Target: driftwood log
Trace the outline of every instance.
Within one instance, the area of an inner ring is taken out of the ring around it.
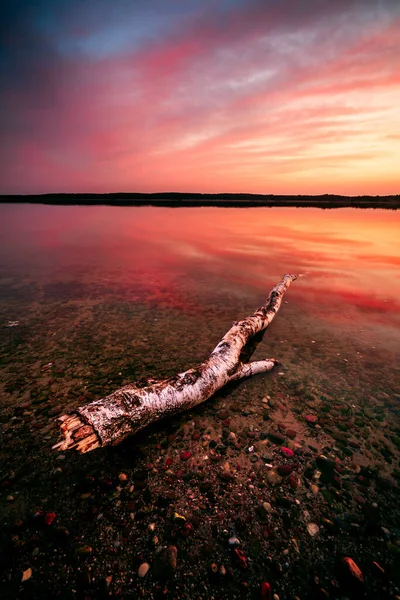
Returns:
[[[230,382],[259,373],[269,371],[278,363],[272,358],[243,364],[241,359],[244,348],[254,335],[266,329],[272,321],[279,309],[284,294],[297,275],[286,274],[283,278],[271,291],[265,304],[244,320],[234,323],[206,360],[196,367],[162,381],[149,380],[144,387],[134,384],[125,386],[104,398],[77,409],[71,414],[61,416],[57,419],[62,435],[62,441],[52,447],[60,450],[75,449],[82,453],[107,445],[114,445],[159,419],[190,409],[208,399],[218,390]]]

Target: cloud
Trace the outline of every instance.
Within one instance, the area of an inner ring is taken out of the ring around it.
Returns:
[[[66,3],[40,1],[34,9],[29,2],[9,3],[0,57],[0,100],[3,109],[0,121],[3,192],[153,190],[245,191],[307,193],[385,193],[399,189],[395,166],[399,153],[399,140],[393,135],[394,123],[400,123],[399,38],[400,8],[397,2],[368,0],[350,2],[284,1],[162,2],[109,3],[104,0]],[[43,168],[38,170],[26,149],[36,147]],[[57,172],[57,178],[45,174],[46,170]]]

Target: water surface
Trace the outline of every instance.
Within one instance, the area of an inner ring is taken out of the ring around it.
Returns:
[[[73,384],[84,400],[116,385],[144,375],[162,376],[188,368],[206,356],[234,320],[247,316],[262,303],[272,286],[287,272],[304,274],[291,287],[278,316],[254,356],[274,356],[282,361],[281,378],[310,379],[331,390],[361,399],[377,393],[389,398],[398,388],[398,350],[400,346],[400,213],[396,211],[343,209],[333,210],[282,208],[229,209],[225,208],[88,207],[25,205],[1,205],[0,210],[0,318],[2,337],[3,377],[14,397],[25,393],[37,379],[37,365],[53,363],[63,375],[65,391]]]

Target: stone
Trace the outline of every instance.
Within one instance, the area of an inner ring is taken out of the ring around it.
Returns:
[[[126,482],[127,480],[127,475],[124,473],[120,473],[118,477],[119,480],[122,484],[122,482]]]
[[[182,515],[181,515],[176,512],[174,512],[172,517],[173,521],[177,523],[182,524],[186,522],[186,518]]]
[[[288,438],[293,439],[297,436],[297,432],[295,430],[291,429],[287,429],[285,433]]]
[[[282,479],[275,470],[272,469],[267,472],[266,477],[267,480],[270,485],[275,486],[279,485],[281,483]]]
[[[189,451],[182,451],[180,454],[180,459],[183,461],[187,461],[192,455],[193,454]]]
[[[339,575],[343,583],[350,588],[354,590],[359,590],[363,587],[364,583],[364,578],[362,573],[360,569],[353,559],[349,557],[343,557],[340,562],[339,569]]]
[[[234,548],[239,546],[240,544],[240,542],[238,538],[233,536],[234,537],[229,538],[228,543],[231,548]]]
[[[32,570],[31,568],[27,568],[22,574],[21,582],[24,582],[30,579],[32,575]]]
[[[314,484],[313,483],[310,487],[311,492],[315,495],[317,495],[319,492],[319,487]]]
[[[44,518],[44,520],[45,524],[50,525],[51,525],[56,517],[56,514],[54,513],[47,513]]]
[[[263,582],[260,587],[260,599],[263,600],[271,600],[271,585],[267,582]]]
[[[315,425],[317,423],[318,419],[319,418],[315,415],[309,414],[305,417],[306,422],[311,425]]]
[[[311,522],[307,524],[307,530],[311,537],[315,537],[318,533],[319,532],[319,528],[317,524]]]
[[[264,502],[262,505],[263,509],[268,513],[271,513],[273,509],[272,508],[271,504],[268,502]]]
[[[280,444],[284,443],[285,439],[285,436],[282,434],[278,432],[271,432],[273,431],[269,432],[269,439],[275,443]]]
[[[295,469],[294,465],[288,464],[284,464],[286,465],[279,465],[277,470],[279,475],[283,476],[287,476],[291,474],[294,470]]]
[[[281,452],[286,458],[290,458],[294,456],[294,451],[287,447],[281,447]]]
[[[150,567],[149,563],[142,563],[139,568],[138,571],[138,576],[141,578],[145,577],[150,568]]]

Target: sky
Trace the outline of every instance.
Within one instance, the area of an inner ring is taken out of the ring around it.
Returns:
[[[247,192],[273,194],[399,194],[400,186],[400,0],[3,0],[0,15],[0,194],[71,192]]]

